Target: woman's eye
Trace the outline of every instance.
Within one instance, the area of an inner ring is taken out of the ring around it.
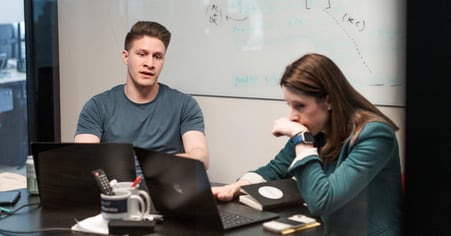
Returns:
[[[303,104],[294,104],[293,107],[294,109],[299,110],[305,107]]]

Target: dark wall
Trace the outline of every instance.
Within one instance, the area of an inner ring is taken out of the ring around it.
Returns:
[[[407,65],[406,132],[406,186],[405,235],[449,235],[451,218],[451,111],[451,0],[435,0],[429,1],[409,0],[407,14],[407,50],[406,61]]]

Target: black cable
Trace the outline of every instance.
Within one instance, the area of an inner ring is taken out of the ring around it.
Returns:
[[[6,235],[29,234],[35,233],[50,232],[79,232],[86,233],[85,231],[77,230],[72,230],[71,228],[57,227],[50,227],[48,228],[43,228],[34,230],[26,231],[19,231],[4,229],[0,228],[0,233]],[[40,207],[40,203],[34,203],[30,204],[26,204],[19,207],[9,212],[2,212],[0,216],[0,220],[4,219],[15,214],[20,210],[26,207],[36,206]],[[95,235],[105,235],[98,233],[90,232],[90,234]],[[78,223],[76,219],[74,220]]]
[[[52,232],[79,232],[86,233],[85,231],[79,230],[72,230],[71,228],[57,227],[50,227],[48,228],[43,228],[34,230],[26,231],[17,231],[4,229],[0,228],[0,233],[6,235],[29,234],[33,233]],[[0,220],[4,219],[15,214],[20,210],[26,207],[30,207],[35,206],[40,207],[40,203],[32,203],[28,204],[25,204],[9,212],[1,212],[0,215]],[[99,233],[89,232],[90,234],[95,235],[106,235]],[[75,220],[78,224],[78,220],[75,219]]]
[[[44,232],[69,232],[72,230],[69,228],[45,228],[36,230],[26,231],[15,231],[11,230],[3,229],[0,228],[0,233],[7,234],[26,234]],[[4,219],[15,214],[22,209],[26,207],[30,207],[35,206],[40,207],[40,203],[32,203],[30,204],[26,204],[19,207],[9,212],[3,212],[0,216],[0,220]]]
[[[35,230],[27,231],[17,231],[2,229],[0,227],[0,233],[6,235],[29,234],[34,233],[53,232],[76,232],[87,233],[86,231],[74,230],[73,230],[70,228],[61,228],[55,227],[53,228],[44,228]],[[99,233],[89,232],[90,235],[101,235],[105,236],[105,234]]]
[[[37,206],[38,209],[40,207],[40,203],[29,203],[31,204],[26,204],[19,207],[15,209],[10,211],[11,212],[2,212],[0,215],[0,220],[4,219],[10,216],[15,214],[16,213],[20,210],[26,207]]]
[[[70,232],[73,231],[69,228],[44,228],[35,230],[25,231],[15,231],[11,230],[3,229],[0,228],[0,233],[7,234],[15,235],[16,234],[29,234],[34,233],[51,232]]]

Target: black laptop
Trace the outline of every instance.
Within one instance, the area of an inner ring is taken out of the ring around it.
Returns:
[[[31,145],[36,172],[40,199],[41,207],[64,209],[87,207],[96,209],[100,209],[100,189],[91,172],[98,169],[103,169],[109,179],[116,179],[119,181],[133,181],[136,176],[133,145],[126,143],[67,143],[37,142]]]
[[[139,148],[135,148],[135,152],[142,169],[144,180],[154,204],[155,209],[164,216],[165,219],[174,219],[191,224],[203,229],[208,228],[212,229],[225,230],[266,221],[280,217],[276,213],[264,211],[259,211],[243,205],[237,202],[217,203],[211,192],[211,186],[206,171],[202,162],[192,159],[179,157],[164,153]]]

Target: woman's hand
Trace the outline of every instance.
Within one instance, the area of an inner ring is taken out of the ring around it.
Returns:
[[[304,132],[309,130],[305,127],[305,126],[297,122],[292,121],[286,117],[282,117],[274,121],[272,132],[273,135],[277,137],[284,136],[292,137],[293,136],[300,132]]]
[[[241,186],[245,185],[250,184],[248,181],[242,180],[240,180],[234,183],[222,186],[212,186],[211,190],[213,194],[218,200],[223,201],[230,201],[234,198],[233,197],[239,194]]]

